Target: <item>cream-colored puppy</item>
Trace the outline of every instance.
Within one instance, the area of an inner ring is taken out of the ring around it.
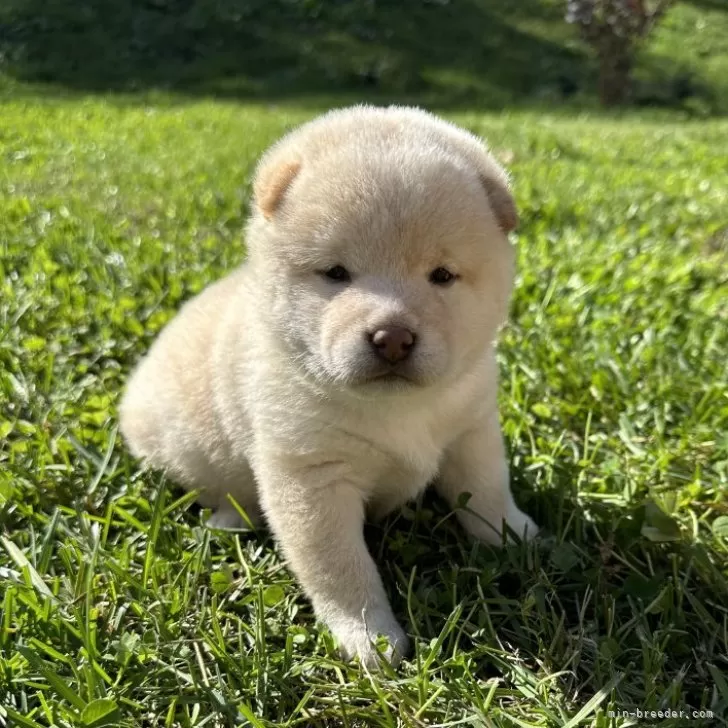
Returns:
[[[469,511],[458,512],[464,528],[477,539],[498,544],[504,522],[522,537],[536,534],[535,523],[516,506],[510,490],[496,403],[497,373],[493,341],[506,316],[513,278],[513,253],[506,236],[517,221],[505,174],[476,137],[425,112],[410,108],[359,107],[329,113],[288,134],[262,157],[255,180],[253,211],[247,230],[248,260],[242,267],[186,304],[133,374],[121,406],[121,428],[133,452],[189,488],[204,488],[201,503],[215,509],[215,525],[236,526],[239,517],[227,498],[228,493],[254,517],[262,511],[317,614],[335,635],[345,656],[357,655],[369,665],[377,664],[376,635],[389,638],[388,658],[396,660],[407,650],[407,638],[393,614],[362,533],[365,514],[383,515],[419,494],[431,482],[453,506],[463,492],[470,493]]]

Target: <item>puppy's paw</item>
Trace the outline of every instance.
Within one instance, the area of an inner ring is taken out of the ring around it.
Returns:
[[[492,521],[482,518],[475,513],[465,512],[458,513],[459,521],[472,538],[493,546],[503,546],[503,519],[510,530],[507,534],[507,543],[513,544],[515,541],[510,531],[514,532],[521,540],[526,541],[533,539],[539,533],[539,528],[530,516],[520,510],[516,505],[512,504],[505,513],[499,516],[495,514],[491,515]]]
[[[393,616],[385,612],[365,611],[361,620],[332,628],[332,631],[338,642],[343,659],[350,660],[356,657],[369,669],[374,670],[379,669],[382,657],[396,667],[404,656],[408,654],[410,647],[409,638]],[[377,644],[383,636],[388,644],[379,650]]]
[[[221,507],[214,511],[206,522],[208,528],[223,530],[246,530],[258,528],[261,524],[261,517],[256,513],[246,513],[250,522],[248,522],[244,519],[237,510],[231,507]]]
[[[539,527],[535,523],[532,518],[522,511],[514,504],[509,510],[506,516],[506,522],[508,527],[520,538],[524,541],[529,541],[534,539],[537,535],[539,531]]]

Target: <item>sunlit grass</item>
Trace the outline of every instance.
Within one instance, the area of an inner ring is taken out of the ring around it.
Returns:
[[[434,498],[367,533],[396,610],[415,642],[416,654],[397,671],[375,676],[341,662],[267,535],[210,534],[190,500],[155,474],[142,474],[119,440],[114,408],[130,368],[181,302],[243,260],[242,231],[254,161],[265,147],[312,110],[205,102],[114,105],[102,100],[25,100],[4,102],[0,119],[0,606],[0,724],[27,726],[208,726],[635,725],[628,719],[607,719],[606,710],[710,709],[719,717],[728,711],[728,383],[728,239],[726,231],[728,122],[679,122],[665,116],[580,117],[543,113],[451,115],[485,137],[512,171],[522,222],[518,233],[519,275],[511,322],[501,341],[502,411],[518,500],[546,529],[540,544],[497,550],[471,545]]]

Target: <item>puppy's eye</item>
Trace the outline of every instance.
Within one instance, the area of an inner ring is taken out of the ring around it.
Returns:
[[[451,284],[459,277],[443,267],[438,267],[431,272],[429,276],[429,281],[435,285],[444,286]]]
[[[337,265],[324,271],[323,270],[323,275],[328,279],[335,282],[351,282],[351,275],[342,265]]]

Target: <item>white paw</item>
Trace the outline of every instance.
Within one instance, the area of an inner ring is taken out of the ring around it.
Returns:
[[[382,656],[395,667],[409,651],[410,642],[404,631],[388,610],[365,610],[361,619],[343,624],[332,626],[331,630],[338,642],[343,659],[348,660],[358,657],[365,666],[370,669],[378,669]],[[379,637],[385,637],[388,644],[380,652],[376,644]]]
[[[257,514],[247,514],[251,522],[250,524],[246,522],[236,509],[231,506],[229,507],[221,507],[214,511],[206,522],[207,527],[215,529],[226,530],[245,530],[250,529],[251,524],[256,529],[260,524],[260,519]]]
[[[514,504],[509,509],[506,518],[506,522],[509,528],[524,541],[532,540],[539,533],[539,528],[530,516],[523,512]]]
[[[502,532],[503,528],[503,515],[492,515],[493,522],[481,517],[474,513],[460,511],[458,515],[461,524],[472,537],[485,543],[495,546],[501,546],[503,542]],[[534,521],[513,503],[507,510],[505,517],[506,525],[522,540],[532,540],[540,530]],[[507,541],[513,544],[514,540],[509,532]],[[495,521],[496,517],[500,520]]]

